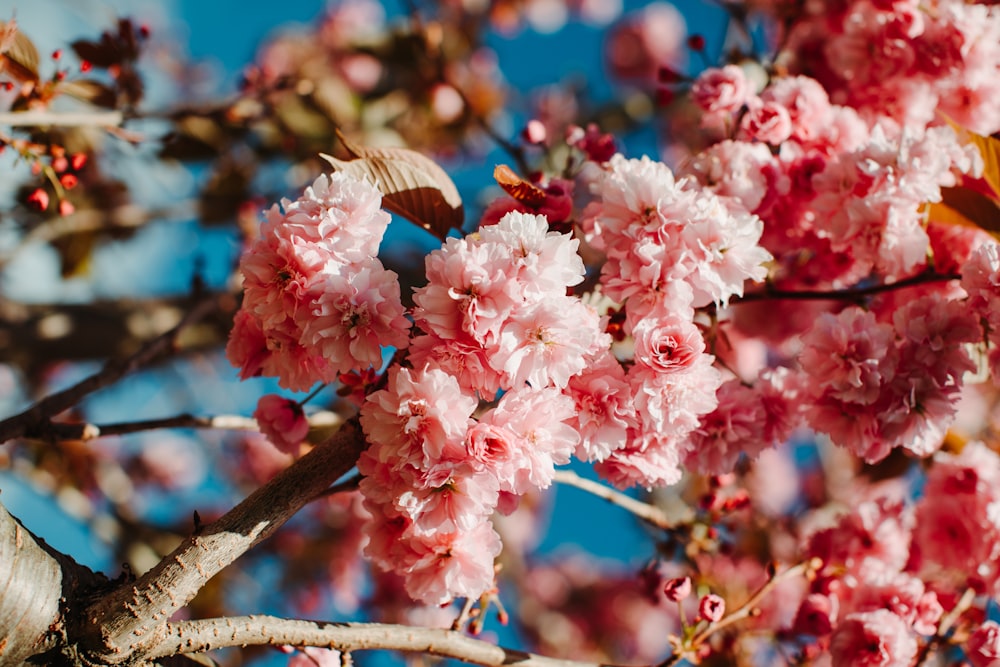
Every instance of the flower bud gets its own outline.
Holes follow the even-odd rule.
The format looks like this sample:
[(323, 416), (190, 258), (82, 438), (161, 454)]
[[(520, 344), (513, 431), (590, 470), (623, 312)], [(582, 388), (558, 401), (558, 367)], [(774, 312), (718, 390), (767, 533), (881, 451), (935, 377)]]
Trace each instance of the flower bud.
[(718, 622), (723, 616), (725, 612), (725, 602), (720, 596), (713, 594), (708, 594), (701, 598), (699, 605), (699, 613), (702, 618), (713, 623)]
[(691, 579), (687, 577), (669, 579), (664, 585), (664, 592), (667, 598), (674, 602), (681, 602), (690, 595), (692, 587)]

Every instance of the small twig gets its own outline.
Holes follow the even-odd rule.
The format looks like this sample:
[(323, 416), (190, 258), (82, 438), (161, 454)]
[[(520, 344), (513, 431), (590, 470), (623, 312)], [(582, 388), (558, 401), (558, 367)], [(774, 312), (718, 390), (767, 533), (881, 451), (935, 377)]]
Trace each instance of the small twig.
[(0, 125), (20, 127), (61, 126), (65, 127), (74, 126), (120, 126), (124, 119), (123, 113), (119, 111), (85, 112), (60, 112), (44, 110), (42, 111), (8, 112), (0, 113)]
[(652, 505), (643, 502), (594, 481), (583, 478), (569, 470), (555, 470), (554, 481), (578, 488), (623, 508), (656, 527), (665, 530), (672, 530), (674, 525), (662, 510)]
[(215, 297), (202, 301), (183, 317), (179, 323), (168, 331), (150, 341), (127, 359), (110, 361), (98, 372), (68, 388), (50, 395), (23, 412), (0, 422), (0, 443), (24, 436), (44, 437), (49, 435), (47, 428), (52, 417), (77, 404), (87, 395), (114, 383), (127, 374), (151, 362), (172, 349), (180, 332), (189, 325), (204, 318), (219, 305)]
[(939, 282), (945, 282), (962, 279), (960, 274), (939, 274), (931, 272), (925, 272), (893, 283), (881, 284), (864, 287), (839, 290), (781, 290), (767, 285), (763, 291), (750, 293), (731, 299), (730, 304), (736, 304), (767, 300), (835, 300), (860, 301), (868, 297), (882, 293), (924, 284)]

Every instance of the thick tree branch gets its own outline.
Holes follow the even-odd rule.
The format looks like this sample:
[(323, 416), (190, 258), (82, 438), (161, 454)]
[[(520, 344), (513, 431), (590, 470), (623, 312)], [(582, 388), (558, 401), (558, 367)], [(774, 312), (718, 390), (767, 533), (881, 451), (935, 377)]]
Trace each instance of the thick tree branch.
[(255, 615), (171, 623), (167, 625), (167, 634), (149, 657), (154, 658), (183, 653), (198, 652), (243, 645), (308, 646), (328, 647), (344, 652), (378, 649), (414, 652), (456, 659), (488, 667), (501, 667), (515, 663), (519, 667), (600, 667), (596, 664), (551, 658), (504, 648), (451, 630), (365, 623), (328, 623)]
[(97, 373), (62, 391), (49, 395), (24, 412), (0, 422), (0, 444), (14, 438), (26, 436), (47, 438), (45, 428), (52, 417), (77, 404), (85, 396), (114, 383), (127, 374), (149, 363), (172, 350), (179, 334), (185, 327), (205, 317), (218, 307), (218, 299), (212, 298), (202, 301), (183, 317), (173, 328), (152, 340), (126, 359), (110, 361)]
[(81, 651), (89, 665), (123, 664), (143, 657), (161, 642), (167, 630), (167, 620), (178, 610), (190, 602), (206, 582), (252, 547), (267, 538), (302, 507), (352, 468), (365, 443), (357, 419), (347, 421), (334, 436), (308, 453), (225, 515), (185, 541), (155, 567), (135, 582), (128, 583), (96, 603), (87, 610), (75, 632), (81, 639)]
[(26, 529), (0, 505), (0, 665), (20, 665), (29, 657), (55, 647), (61, 639), (63, 603), (106, 584), (108, 580), (65, 556), (56, 552)]

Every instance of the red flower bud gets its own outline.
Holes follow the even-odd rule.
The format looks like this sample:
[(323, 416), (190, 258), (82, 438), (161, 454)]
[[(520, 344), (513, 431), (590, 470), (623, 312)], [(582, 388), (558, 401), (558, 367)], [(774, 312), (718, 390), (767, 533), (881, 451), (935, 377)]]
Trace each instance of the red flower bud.
[(40, 211), (47, 210), (49, 203), (49, 196), (47, 192), (41, 188), (37, 188), (28, 196), (27, 201), (31, 206)]

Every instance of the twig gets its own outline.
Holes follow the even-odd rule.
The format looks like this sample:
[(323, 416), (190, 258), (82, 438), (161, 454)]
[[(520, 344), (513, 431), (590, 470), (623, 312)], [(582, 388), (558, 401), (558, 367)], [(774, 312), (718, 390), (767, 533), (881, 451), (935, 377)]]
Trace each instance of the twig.
[(326, 647), (343, 652), (378, 649), (412, 652), (456, 659), (486, 667), (502, 667), (513, 665), (520, 667), (608, 667), (592, 663), (552, 658), (505, 648), (447, 629), (409, 627), (400, 625), (357, 623), (326, 623), (259, 615), (167, 623), (167, 634), (149, 655), (153, 659), (181, 653), (201, 652), (220, 648), (245, 645), (306, 646)]
[(44, 437), (48, 435), (46, 429), (52, 417), (75, 405), (87, 395), (112, 384), (128, 373), (149, 363), (172, 349), (180, 332), (189, 325), (205, 317), (219, 306), (215, 297), (200, 302), (182, 318), (178, 324), (165, 333), (150, 341), (134, 354), (123, 360), (108, 361), (102, 370), (70, 387), (46, 397), (27, 410), (0, 422), (0, 443), (24, 436)]
[(578, 488), (623, 508), (656, 527), (665, 530), (672, 530), (674, 525), (663, 511), (656, 507), (633, 498), (599, 483), (581, 477), (569, 470), (555, 470), (554, 481)]
[(60, 126), (120, 126), (124, 119), (123, 113), (119, 111), (89, 112), (58, 112), (45, 110), (41, 111), (9, 112), (0, 113), (0, 125), (17, 127)]
[(864, 287), (839, 290), (785, 290), (777, 289), (767, 285), (763, 291), (750, 293), (731, 299), (730, 304), (736, 304), (766, 300), (835, 300), (860, 301), (870, 296), (899, 289), (937, 282), (945, 282), (962, 279), (960, 274), (939, 274), (932, 272), (926, 272), (892, 283), (881, 284)]
[[(236, 415), (221, 415), (202, 417), (189, 414), (182, 414), (165, 418), (107, 424), (71, 423), (54, 422), (46, 426), (46, 434), (58, 439), (87, 441), (100, 437), (133, 433), (169, 428), (182, 428), (259, 431), (258, 423), (253, 418)], [(310, 416), (307, 420), (312, 428), (327, 428), (339, 426), (343, 421), (342, 417), (333, 412), (323, 411)]]

